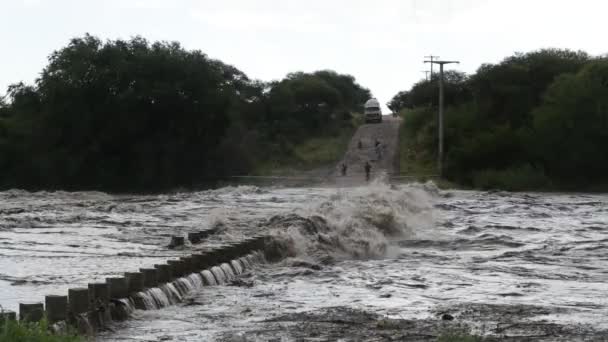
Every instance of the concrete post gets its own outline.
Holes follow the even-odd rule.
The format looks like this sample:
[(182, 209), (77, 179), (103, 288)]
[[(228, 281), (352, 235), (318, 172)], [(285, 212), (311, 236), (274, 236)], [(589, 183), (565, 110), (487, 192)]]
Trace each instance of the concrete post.
[(128, 272), (124, 274), (127, 279), (128, 285), (128, 290), (130, 294), (136, 293), (144, 290), (144, 281), (143, 274), (140, 272)]
[(173, 280), (173, 276), (171, 272), (171, 266), (167, 264), (157, 264), (159, 265), (154, 265), (158, 272), (158, 280), (159, 284), (164, 284), (169, 282)]
[(241, 241), (240, 244), (242, 252), (240, 256), (239, 254), (239, 258), (242, 254), (245, 254), (253, 250), (255, 242), (255, 239), (251, 237), (248, 237)]
[(89, 294), (89, 298), (91, 302), (97, 301), (102, 304), (108, 304), (110, 296), (109, 293), (109, 288), (108, 284), (104, 282), (104, 283), (88, 283)]
[(180, 257), (180, 259), (184, 264), (184, 270), (185, 274), (184, 275), (186, 276), (196, 271), (196, 266), (195, 268), (194, 259), (190, 256), (186, 256), (188, 257)]
[(227, 245), (223, 244), (218, 246), (213, 247), (213, 248), (210, 252), (213, 256), (214, 265), (213, 266), (221, 264), (223, 262), (225, 254), (225, 250), (226, 246)]
[(248, 240), (248, 248), (246, 252), (247, 252), (246, 254), (255, 250), (258, 249), (258, 238), (256, 237), (250, 237), (246, 240)]
[(193, 244), (200, 243), (201, 239), (200, 234), (197, 232), (192, 232), (187, 234), (188, 240)]
[(140, 269), (140, 271), (143, 275), (144, 282), (144, 286), (147, 288), (153, 288), (158, 286), (158, 273), (157, 269), (153, 268), (144, 268)]
[(19, 316), (21, 321), (34, 322), (38, 322), (43, 319), (44, 313), (44, 307), (43, 303), (19, 303)]
[(115, 278), (106, 278), (106, 282), (109, 286), (110, 298), (118, 299), (123, 298), (127, 298), (129, 293), (128, 282), (127, 278), (123, 277), (119, 277)]
[(60, 321), (67, 321), (68, 303), (68, 297), (66, 296), (50, 295), (45, 296), (45, 301), (46, 315), (49, 323), (53, 324)]
[(185, 238), (182, 236), (172, 236), (171, 239), (169, 246), (170, 248), (174, 248), (179, 246), (183, 246), (185, 243)]
[(232, 260), (239, 257), (242, 253), (244, 247), (246, 247), (246, 241), (241, 241), (243, 242), (229, 243), (227, 246), (225, 251), (226, 255), (226, 257), (223, 262), (228, 262), (228, 263)]
[(174, 278), (178, 278), (184, 275), (184, 265), (183, 261), (179, 260), (168, 260), (167, 262), (171, 269), (171, 272)]
[(265, 248), (266, 241), (267, 237), (266, 235), (257, 235), (255, 236), (254, 237), (255, 241), (255, 245), (254, 250), (262, 250), (262, 252)]
[(209, 262), (209, 258), (208, 258), (207, 254), (203, 253), (197, 253), (199, 254), (195, 254), (191, 257), (193, 257), (194, 263), (198, 271), (199, 270), (200, 271), (212, 266)]
[(70, 313), (76, 315), (84, 313), (88, 311), (90, 303), (89, 302), (89, 288), (73, 288), (68, 290), (68, 305)]
[(200, 240), (205, 239), (211, 235), (211, 232), (208, 230), (202, 230), (200, 231), (199, 232), (199, 238), (202, 239)]
[(90, 300), (92, 305), (91, 309), (97, 309), (101, 304), (104, 308), (108, 306), (110, 297), (109, 288), (107, 283), (90, 283), (88, 284)]
[(212, 264), (209, 266), (215, 266), (221, 264), (223, 261), (224, 249), (224, 245), (220, 246), (217, 246), (210, 250), (209, 252), (212, 259)]

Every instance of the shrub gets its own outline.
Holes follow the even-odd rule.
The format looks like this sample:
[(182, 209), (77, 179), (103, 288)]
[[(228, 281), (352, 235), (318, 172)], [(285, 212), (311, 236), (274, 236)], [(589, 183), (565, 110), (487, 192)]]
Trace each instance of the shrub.
[(50, 332), (48, 324), (44, 319), (42, 322), (36, 323), (25, 323), (17, 321), (5, 321), (4, 323), (0, 323), (0, 342), (81, 342), (85, 340), (83, 338), (74, 334), (54, 334)]

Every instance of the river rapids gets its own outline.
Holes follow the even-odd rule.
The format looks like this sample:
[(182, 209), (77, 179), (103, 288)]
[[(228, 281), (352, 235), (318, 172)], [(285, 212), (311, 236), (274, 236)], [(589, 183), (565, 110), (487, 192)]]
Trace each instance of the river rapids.
[[(274, 238), (266, 246), (264, 262), (256, 263), (245, 260), (205, 272), (182, 301), (161, 306), (155, 310), (135, 310), (130, 320), (114, 324), (95, 338), (100, 341), (434, 341), (445, 332), (464, 332), (484, 336), (490, 340), (531, 341), (608, 341), (608, 195), (590, 194), (520, 193), (439, 190), (432, 184), (391, 185), (378, 181), (362, 187), (342, 188), (285, 188), (242, 186), (207, 191), (149, 195), (114, 195), (92, 192), (28, 192), (17, 190), (0, 192), (0, 305), (5, 309), (16, 310), (19, 302), (42, 301), (47, 294), (66, 294), (68, 289), (164, 262), (168, 259), (190, 254), (192, 246), (168, 250), (170, 236), (217, 226), (220, 232), (203, 243), (212, 245), (259, 233), (268, 233)], [(219, 283), (217, 272), (222, 272), (227, 277)]]

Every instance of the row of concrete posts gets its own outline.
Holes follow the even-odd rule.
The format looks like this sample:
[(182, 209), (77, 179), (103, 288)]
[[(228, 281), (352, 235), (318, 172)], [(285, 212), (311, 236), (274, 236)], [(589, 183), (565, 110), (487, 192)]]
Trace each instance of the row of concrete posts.
[[(228, 243), (197, 253), (174, 260), (169, 260), (164, 264), (158, 264), (148, 268), (143, 268), (136, 272), (127, 272), (121, 277), (106, 278), (105, 282), (89, 283), (88, 287), (78, 288), (70, 288), (67, 295), (46, 295), (44, 302), (28, 303), (19, 303), (19, 320), (33, 322), (41, 321), (45, 316), (50, 324), (64, 322), (76, 327), (83, 333), (87, 332), (78, 322), (86, 318), (92, 329), (97, 329), (112, 320), (122, 320), (126, 319), (124, 311), (120, 309), (122, 299), (127, 299), (146, 289), (157, 287), (193, 273), (201, 271), (241, 257), (255, 251), (264, 249), (266, 235), (257, 235), (232, 243)], [(0, 314), (0, 323), (6, 320), (16, 320), (17, 316), (15, 312), (3, 310)]]

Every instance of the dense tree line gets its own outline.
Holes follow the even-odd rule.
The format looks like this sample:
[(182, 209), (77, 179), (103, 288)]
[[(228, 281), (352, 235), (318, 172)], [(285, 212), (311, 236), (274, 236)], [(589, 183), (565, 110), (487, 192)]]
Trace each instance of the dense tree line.
[[(484, 64), (472, 75), (456, 77), (449, 75), (446, 81), (446, 174), (449, 179), (465, 184), (486, 188), (522, 189), (555, 187), (564, 188), (590, 187), (608, 184), (608, 149), (604, 148), (608, 137), (608, 59), (592, 57), (583, 52), (555, 49), (546, 49), (523, 54), (516, 54), (497, 64)], [(436, 80), (419, 82), (411, 90), (397, 94), (389, 104), (404, 113), (404, 124), (419, 148), (431, 160), (436, 150)]]
[(249, 79), (244, 73), (234, 67), (208, 57), (200, 51), (187, 51), (177, 43), (158, 42), (151, 43), (139, 37), (128, 40), (104, 41), (89, 35), (71, 40), (68, 46), (54, 52), (34, 85), (16, 84), (9, 87), (6, 97), (0, 103), (0, 187), (123, 190), (153, 190), (179, 186), (190, 186), (229, 175), (253, 170), (258, 159), (289, 154), (291, 146), (311, 137), (336, 134), (343, 128), (352, 124), (351, 113), (358, 111), (370, 94), (368, 90), (358, 85), (353, 77), (330, 71), (290, 74), (283, 80), (266, 83)]

